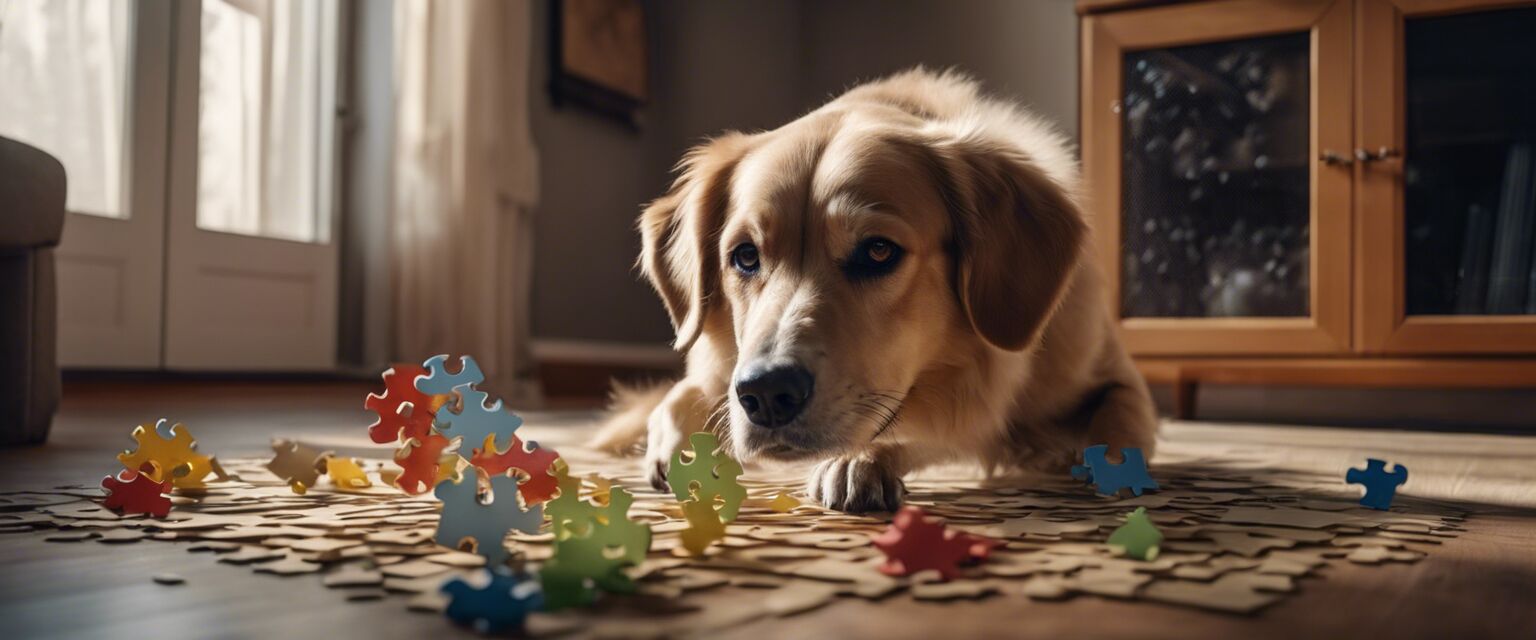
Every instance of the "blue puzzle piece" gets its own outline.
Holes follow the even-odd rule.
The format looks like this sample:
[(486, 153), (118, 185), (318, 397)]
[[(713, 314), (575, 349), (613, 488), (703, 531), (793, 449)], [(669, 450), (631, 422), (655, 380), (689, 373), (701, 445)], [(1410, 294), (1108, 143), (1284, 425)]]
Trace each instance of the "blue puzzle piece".
[(1405, 483), (1408, 477), (1408, 469), (1400, 464), (1394, 464), (1393, 472), (1386, 472), (1385, 461), (1378, 459), (1368, 459), (1366, 469), (1350, 468), (1346, 474), (1346, 483), (1363, 485), (1367, 491), (1358, 504), (1372, 509), (1381, 510), (1388, 510), (1395, 495), (1397, 487)]
[(521, 418), (509, 411), (503, 411), (501, 399), (496, 400), (487, 405), (488, 395), (465, 384), (453, 389), (462, 399), (462, 406), (456, 413), (450, 405), (443, 406), (435, 416), (434, 423), (440, 434), (448, 438), (462, 437), (461, 451), (480, 450), (489, 436), (494, 438), (492, 445), (498, 453), (505, 452), (511, 445), (513, 433), (523, 424)]
[(441, 353), (428, 359), (422, 365), (429, 373), (416, 379), (415, 384), (418, 391), (430, 395), (441, 395), (450, 393), (457, 387), (465, 385), (476, 385), (484, 381), (484, 377), (476, 361), (470, 356), (460, 356), (461, 367), (458, 374), (448, 372), (446, 362), (450, 356)]
[(476, 588), (458, 577), (444, 584), (439, 591), (451, 599), (444, 613), (455, 623), (472, 626), (481, 633), (493, 634), (522, 629), (528, 613), (542, 608), (543, 598), (537, 581), (521, 579), (508, 573), (488, 571), (490, 582), (483, 588)]
[(436, 486), (433, 493), (443, 504), (435, 541), (444, 547), (457, 548), (465, 538), (475, 540), (475, 552), (487, 558), (487, 566), (496, 567), (503, 566), (510, 555), (504, 544), (505, 535), (513, 529), (530, 534), (537, 534), (543, 520), (542, 507), (538, 504), (524, 511), (518, 503), (518, 479), (504, 474), (490, 478), (492, 501), (488, 504), (482, 503), (478, 495), (476, 473), (471, 471), (458, 480), (446, 480)]
[(1157, 484), (1149, 475), (1145, 460), (1139, 448), (1120, 448), (1124, 461), (1119, 464), (1112, 464), (1106, 459), (1107, 445), (1094, 445), (1084, 450), (1084, 465), (1076, 465), (1071, 468), (1072, 477), (1091, 484), (1096, 484), (1096, 492), (1105, 495), (1117, 495), (1121, 489), (1130, 489), (1134, 495), (1140, 496), (1144, 490), (1155, 490), (1159, 488)]

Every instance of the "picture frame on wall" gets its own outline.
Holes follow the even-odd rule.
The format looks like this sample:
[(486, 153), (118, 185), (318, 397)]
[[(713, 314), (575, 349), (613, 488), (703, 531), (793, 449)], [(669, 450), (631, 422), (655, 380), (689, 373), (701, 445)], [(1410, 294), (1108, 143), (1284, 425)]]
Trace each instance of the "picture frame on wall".
[(633, 129), (640, 129), (641, 109), (649, 100), (648, 46), (644, 10), (639, 0), (551, 0), (550, 87), (552, 103), (558, 108), (574, 105), (613, 119)]

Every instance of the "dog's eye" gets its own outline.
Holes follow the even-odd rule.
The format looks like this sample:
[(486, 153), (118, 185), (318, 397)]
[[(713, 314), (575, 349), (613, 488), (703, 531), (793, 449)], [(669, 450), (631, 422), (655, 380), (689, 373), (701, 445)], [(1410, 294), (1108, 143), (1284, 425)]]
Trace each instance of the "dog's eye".
[(844, 264), (844, 269), (851, 278), (858, 279), (878, 277), (887, 274), (895, 268), (903, 254), (902, 248), (886, 238), (874, 237), (861, 242)]
[(750, 275), (756, 273), (760, 267), (759, 253), (756, 245), (745, 243), (734, 248), (731, 253), (731, 260), (734, 267), (743, 274)]

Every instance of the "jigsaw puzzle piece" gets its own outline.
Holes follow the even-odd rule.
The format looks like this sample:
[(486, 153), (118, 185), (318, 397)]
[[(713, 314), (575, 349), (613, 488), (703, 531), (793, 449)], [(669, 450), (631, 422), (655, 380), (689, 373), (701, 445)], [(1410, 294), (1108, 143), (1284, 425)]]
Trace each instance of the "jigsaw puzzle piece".
[[(554, 542), (554, 554), (541, 569), (540, 575), (544, 585), (547, 606), (552, 610), (573, 606), (583, 606), (594, 601), (599, 591), (631, 594), (637, 587), (623, 569), (643, 562), (650, 547), (652, 534), (649, 526), (629, 520), (627, 514), (634, 498), (625, 490), (617, 487), (611, 490), (609, 503), (603, 508), (592, 507), (589, 511), (594, 517), (583, 535), (569, 535)], [(562, 497), (576, 494), (572, 491), (562, 493)]]
[(721, 502), (718, 513), (724, 522), (734, 521), (747, 494), (746, 489), (739, 484), (738, 478), (743, 472), (741, 465), (720, 450), (718, 438), (711, 432), (696, 432), (690, 435), (690, 449), (692, 456), (685, 461), (683, 451), (674, 452), (668, 472), (668, 482), (677, 500), (684, 502), (697, 498), (702, 501), (713, 503), (717, 500)]
[(467, 539), (474, 543), (474, 552), (486, 558), (488, 567), (502, 567), (510, 556), (504, 543), (507, 533), (513, 529), (530, 534), (537, 534), (543, 520), (542, 509), (536, 505), (525, 510), (518, 504), (516, 480), (506, 475), (489, 478), (490, 492), (482, 500), (477, 472), (463, 474), (459, 479), (440, 482), (434, 490), (434, 495), (443, 503), (443, 507), (435, 540), (440, 545), (458, 550)]
[(692, 555), (698, 556), (703, 554), (713, 543), (724, 538), (726, 530), (721, 515), (716, 512), (712, 502), (703, 500), (690, 500), (680, 506), (690, 526), (679, 534), (684, 548)]
[(154, 424), (141, 424), (133, 430), (131, 436), (139, 445), (134, 451), (124, 450), (117, 458), (128, 469), (147, 475), (154, 482), (170, 480), (175, 488), (190, 489), (205, 487), (204, 478), (212, 472), (210, 457), (199, 453), (195, 450), (196, 442), (184, 424), (178, 423), (167, 427), (168, 420), (160, 419)]
[(524, 442), (514, 435), (510, 446), (506, 451), (499, 453), (482, 449), (475, 452), (469, 463), (480, 469), (488, 476), (503, 475), (515, 469), (520, 477), (519, 491), (525, 504), (532, 505), (549, 501), (559, 489), (558, 479), (552, 472), (552, 466), (560, 455), (552, 449), (543, 449), (535, 442)]
[(1351, 484), (1359, 484), (1364, 486), (1366, 491), (1359, 504), (1368, 508), (1379, 510), (1388, 510), (1395, 496), (1397, 488), (1406, 482), (1409, 470), (1401, 464), (1394, 464), (1393, 472), (1386, 471), (1386, 461), (1372, 458), (1367, 460), (1366, 469), (1350, 469), (1346, 474), (1346, 481)]
[(325, 471), (330, 452), (323, 452), (293, 441), (278, 438), (272, 441), (271, 446), (275, 454), (274, 458), (266, 465), (269, 471), (289, 484), (294, 493), (303, 494), (311, 487), (315, 486), (321, 473)]
[(418, 391), (415, 380), (427, 374), (426, 370), (419, 366), (407, 364), (397, 364), (382, 373), (385, 389), (385, 394), (369, 394), (365, 400), (365, 409), (374, 412), (379, 417), (368, 429), (371, 441), (381, 444), (397, 443), (413, 438), (421, 438), (428, 434), (432, 426), (437, 403), (433, 395)]
[(941, 520), (930, 520), (919, 507), (907, 506), (899, 510), (887, 530), (872, 538), (873, 544), (886, 555), (886, 562), (879, 567), (880, 572), (893, 576), (906, 576), (929, 570), (937, 571), (945, 581), (960, 577), (959, 565), (964, 562), (979, 559), (975, 551), (982, 551), (981, 557), (990, 552), (991, 545), (984, 545), (984, 550), (976, 547), (979, 539), (948, 530)]
[(522, 424), (521, 417), (504, 409), (501, 399), (490, 400), (488, 394), (467, 385), (454, 388), (462, 400), (461, 405), (456, 412), (452, 406), (444, 406), (436, 415), (436, 426), (439, 433), (448, 438), (461, 438), (461, 450), (500, 452), (509, 450), (514, 433)]
[(116, 476), (105, 476), (100, 485), (108, 493), (102, 506), (122, 514), (146, 514), (159, 518), (164, 518), (169, 514), (172, 504), (167, 494), (172, 490), (172, 482), (168, 481), (155, 482), (145, 475), (130, 469), (124, 469)]
[(448, 439), (432, 432), (424, 438), (408, 440), (394, 455), (395, 463), (401, 467), (401, 472), (394, 484), (410, 495), (418, 495), (432, 489), (442, 478), (442, 472), (445, 456), (443, 452), (452, 442)]
[(1107, 544), (1123, 549), (1126, 556), (1145, 561), (1155, 561), (1160, 552), (1160, 544), (1164, 536), (1151, 521), (1144, 506), (1127, 515), (1125, 524), (1116, 529), (1107, 540)]
[(543, 598), (537, 582), (521, 579), (508, 573), (485, 571), (489, 582), (484, 588), (477, 588), (460, 578), (456, 578), (444, 584), (440, 589), (450, 600), (444, 614), (458, 624), (470, 626), (484, 634), (500, 634), (516, 630), (521, 630), (529, 613), (543, 608)]
[(354, 491), (369, 488), (372, 484), (366, 473), (361, 467), (356, 459), (333, 457), (326, 458), (326, 472), (334, 485), (342, 491)]
[(448, 371), (447, 361), (449, 357), (447, 354), (439, 354), (428, 359), (422, 364), (426, 371), (422, 376), (416, 378), (414, 384), (419, 392), (429, 395), (446, 395), (455, 391), (458, 387), (467, 385), (472, 387), (484, 382), (484, 376), (473, 357), (465, 355), (460, 357), (460, 368), (458, 374)]
[(1102, 495), (1115, 496), (1123, 489), (1130, 489), (1135, 496), (1140, 496), (1146, 490), (1155, 490), (1159, 488), (1148, 472), (1145, 459), (1140, 449), (1129, 447), (1121, 448), (1122, 462), (1118, 464), (1110, 463), (1106, 458), (1107, 445), (1094, 445), (1084, 450), (1084, 465), (1073, 466), (1072, 473), (1073, 477), (1096, 485), (1096, 491)]

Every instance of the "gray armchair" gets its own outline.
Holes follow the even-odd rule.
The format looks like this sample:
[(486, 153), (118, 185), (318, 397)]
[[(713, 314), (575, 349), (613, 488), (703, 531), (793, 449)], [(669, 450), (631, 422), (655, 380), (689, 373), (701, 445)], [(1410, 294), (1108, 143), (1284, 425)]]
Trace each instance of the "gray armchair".
[(53, 249), (60, 241), (65, 215), (66, 179), (63, 165), (48, 153), (20, 142), (0, 137), (0, 445), (30, 444), (44, 442), (60, 400), (61, 385), (57, 359), (57, 307)]

